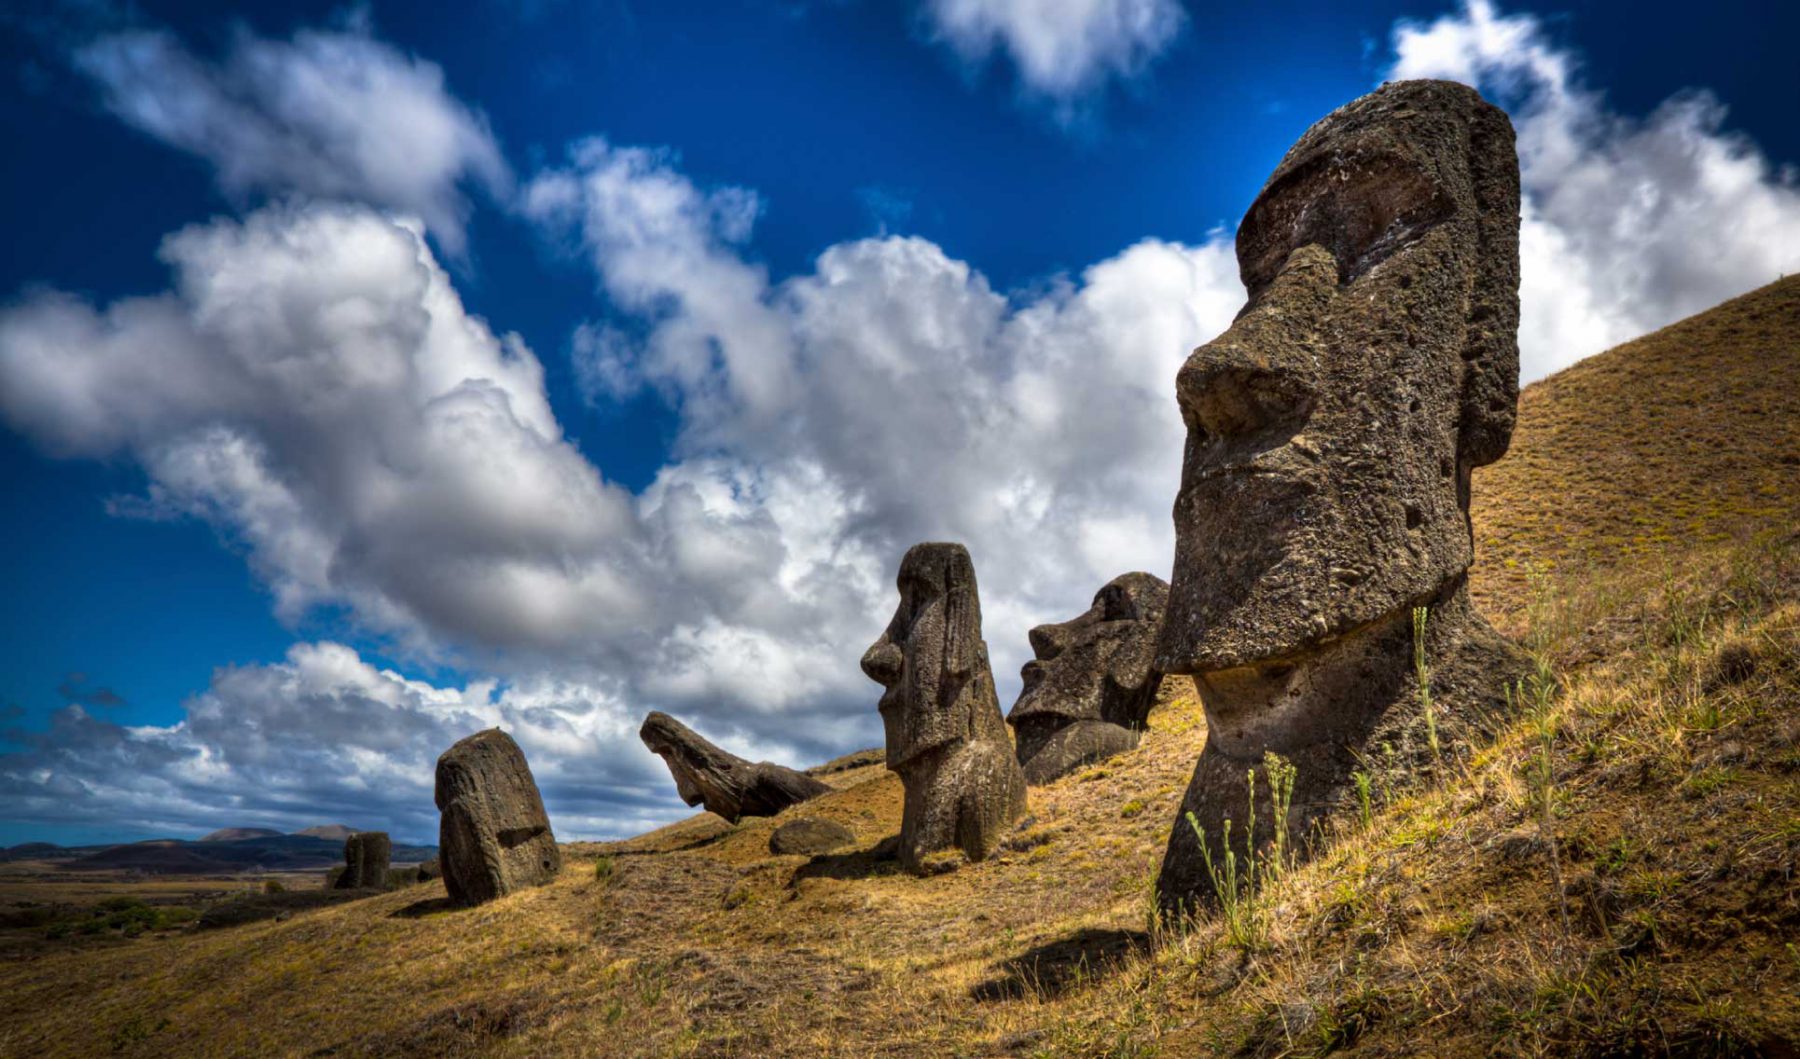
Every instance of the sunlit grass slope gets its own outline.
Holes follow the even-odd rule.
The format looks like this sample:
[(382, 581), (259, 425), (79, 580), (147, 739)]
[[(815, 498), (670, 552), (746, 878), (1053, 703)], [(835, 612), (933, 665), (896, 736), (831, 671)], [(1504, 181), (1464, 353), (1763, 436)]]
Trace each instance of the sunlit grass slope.
[[(468, 911), (446, 907), (436, 883), (328, 909), (212, 932), (175, 933), (0, 965), (0, 1054), (163, 1055), (1431, 1055), (1789, 1055), (1800, 1037), (1800, 540), (1794, 535), (1795, 407), (1800, 385), (1800, 286), (1789, 280), (1604, 355), (1527, 390), (1513, 454), (1477, 478), (1482, 600), (1539, 657), (1544, 677), (1499, 740), (1460, 757), (1437, 778), (1372, 791), (1367, 817), (1348, 811), (1322, 855), (1266, 889), (1234, 932), (1213, 918), (1166, 930), (1150, 922), (1150, 884), (1205, 727), (1190, 684), (1169, 681), (1141, 750), (1031, 792), (1031, 815), (991, 861), (925, 880), (903, 875), (877, 849), (898, 827), (900, 784), (877, 765), (830, 774), (837, 791), (778, 818), (731, 826), (705, 815), (623, 843), (570, 845), (567, 868), (553, 884)], [(793, 815), (829, 816), (857, 834), (853, 847), (813, 858), (769, 856), (769, 831)]]

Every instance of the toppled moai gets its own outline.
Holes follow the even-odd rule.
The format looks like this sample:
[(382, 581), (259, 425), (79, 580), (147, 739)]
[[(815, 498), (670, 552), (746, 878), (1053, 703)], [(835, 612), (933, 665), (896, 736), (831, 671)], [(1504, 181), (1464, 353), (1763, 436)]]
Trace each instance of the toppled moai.
[(527, 887), (548, 882), (560, 868), (561, 857), (537, 787), (522, 751), (508, 734), (495, 727), (464, 738), (442, 754), (436, 765), (435, 800), (440, 812), (439, 861), (448, 896), (458, 904), (475, 905)]
[(1160, 677), (1152, 661), (1168, 595), (1168, 585), (1150, 573), (1134, 572), (1115, 578), (1097, 592), (1088, 611), (1065, 623), (1036, 626), (1028, 634), (1036, 658), (1022, 668), (1023, 689), (1006, 720), (1014, 727), (1018, 758), (1029, 785), (1044, 785), (1084, 765), (1136, 747), (1157, 694)]
[(909, 871), (926, 872), (940, 863), (932, 854), (956, 848), (970, 860), (982, 860), (994, 849), (1008, 825), (1025, 812), (1026, 785), (1000, 712), (982, 631), (977, 585), (970, 555), (960, 543), (921, 543), (906, 552), (897, 580), (901, 601), (886, 631), (866, 652), (861, 663), (864, 673), (885, 688), (878, 707), (885, 729), (887, 767), (901, 776), (905, 792), (898, 858)]
[(644, 744), (667, 763), (682, 799), (689, 806), (699, 805), (735, 824), (744, 816), (773, 816), (789, 806), (829, 792), (832, 787), (804, 773), (768, 762), (751, 762), (724, 751), (665, 713), (650, 712), (639, 732)]
[(346, 839), (344, 851), (345, 869), (336, 879), (335, 889), (386, 889), (391, 857), (391, 840), (386, 832), (355, 832)]
[[(1241, 858), (1254, 781), (1258, 841), (1273, 839), (1268, 753), (1294, 768), (1286, 842), (1302, 856), (1319, 817), (1348, 802), (1352, 774), (1360, 768), (1412, 771), (1452, 752), (1506, 708), (1506, 686), (1523, 671), (1521, 654), (1472, 610), (1466, 588), (1474, 547), (1468, 514), (1472, 470), (1501, 458), (1511, 440), (1518, 390), (1519, 172), (1512, 127), (1506, 115), (1466, 86), (1436, 80), (1391, 83), (1333, 112), (1309, 129), (1278, 166), (1238, 228), (1237, 257), (1249, 300), (1227, 332), (1192, 353), (1177, 376), (1177, 394), (1188, 435), (1174, 518), (1177, 540), (1169, 603), (1155, 661), (1162, 672), (1193, 674), (1204, 706), (1209, 733), (1170, 839), (1157, 888), (1167, 912), (1215, 899), (1199, 839), (1220, 859), (1227, 820)], [(1415, 675), (1414, 610), (1428, 607), (1422, 644), (1432, 702), (1427, 711)]]

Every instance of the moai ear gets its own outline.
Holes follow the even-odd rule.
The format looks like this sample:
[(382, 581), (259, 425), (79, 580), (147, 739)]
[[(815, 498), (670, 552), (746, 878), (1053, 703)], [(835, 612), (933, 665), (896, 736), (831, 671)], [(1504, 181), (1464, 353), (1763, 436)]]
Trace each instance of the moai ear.
[(944, 599), (945, 639), (943, 655), (946, 674), (955, 677), (958, 683), (974, 671), (980, 660), (978, 656), (981, 628), (978, 592), (971, 559), (966, 551), (958, 545), (950, 555), (944, 571)]

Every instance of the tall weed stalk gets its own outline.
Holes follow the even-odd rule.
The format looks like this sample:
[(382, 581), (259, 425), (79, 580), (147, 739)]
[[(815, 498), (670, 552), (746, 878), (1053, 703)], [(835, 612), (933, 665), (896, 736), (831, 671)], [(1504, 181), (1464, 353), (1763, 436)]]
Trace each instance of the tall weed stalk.
[(1271, 751), (1264, 756), (1264, 771), (1270, 787), (1271, 817), (1275, 830), (1268, 854), (1259, 851), (1256, 842), (1256, 769), (1247, 770), (1247, 817), (1245, 829), (1245, 857), (1240, 861), (1230, 841), (1234, 822), (1229, 818), (1223, 820), (1220, 857), (1214, 857), (1204, 829), (1192, 811), (1184, 815), (1199, 844), (1203, 862), (1219, 904), (1219, 911), (1228, 943), (1247, 951), (1261, 947), (1266, 940), (1267, 928), (1263, 891), (1283, 878), (1293, 858), (1287, 836), (1297, 768)]

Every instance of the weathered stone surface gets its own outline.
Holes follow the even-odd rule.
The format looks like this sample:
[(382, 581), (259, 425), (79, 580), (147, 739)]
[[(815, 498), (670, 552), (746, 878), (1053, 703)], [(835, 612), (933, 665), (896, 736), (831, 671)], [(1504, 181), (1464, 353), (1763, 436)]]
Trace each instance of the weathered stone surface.
[(1152, 662), (1168, 596), (1168, 584), (1151, 574), (1136, 571), (1114, 579), (1097, 592), (1088, 611), (1065, 623), (1037, 626), (1028, 634), (1036, 657), (1022, 668), (1023, 688), (1007, 719), (1014, 728), (1018, 757), (1029, 785), (1046, 784), (1085, 764), (1135, 747), (1157, 694), (1160, 678)]
[(391, 856), (391, 840), (386, 832), (356, 832), (345, 840), (345, 870), (334, 880), (334, 889), (386, 888)]
[(899, 605), (885, 633), (864, 653), (863, 672), (885, 688), (879, 706), (885, 730), (887, 767), (901, 776), (905, 791), (898, 859), (912, 872), (928, 871), (928, 854), (955, 847), (971, 860), (981, 860), (991, 852), (1010, 823), (1025, 811), (1025, 782), (1000, 713), (982, 631), (977, 585), (970, 555), (960, 543), (922, 543), (907, 551), (898, 574)]
[(753, 763), (724, 751), (665, 713), (650, 712), (639, 733), (646, 746), (665, 760), (686, 805), (704, 805), (706, 809), (735, 824), (742, 816), (773, 816), (789, 806), (829, 792), (832, 788), (811, 776), (770, 762)]
[[(1504, 113), (1461, 84), (1422, 81), (1391, 84), (1332, 113), (1308, 130), (1279, 165), (1240, 226), (1236, 249), (1249, 300), (1228, 332), (1193, 352), (1177, 376), (1177, 395), (1189, 433), (1175, 515), (1177, 542), (1169, 605), (1157, 650), (1157, 669), (1195, 676), (1210, 729), (1184, 803), (1217, 855), (1227, 818), (1241, 841), (1249, 805), (1246, 771), (1256, 770), (1259, 837), (1271, 837), (1266, 751), (1297, 767), (1288, 837), (1298, 848), (1320, 815), (1343, 803), (1361, 753), (1373, 768), (1409, 768), (1430, 760), (1413, 669), (1412, 608), (1431, 607), (1425, 641), (1439, 742), (1451, 746), (1505, 708), (1504, 685), (1521, 671), (1519, 654), (1468, 605), (1465, 577), (1474, 553), (1467, 511), (1472, 471), (1506, 452), (1516, 413), (1519, 178), (1512, 128)], [(1163, 908), (1177, 910), (1213, 897), (1194, 830), (1178, 816), (1158, 883)]]
[(560, 868), (561, 857), (537, 788), (522, 751), (510, 737), (496, 727), (471, 735), (447, 750), (437, 761), (435, 799), (440, 812), (440, 863), (447, 892), (458, 904), (473, 905), (550, 880)]
[(803, 818), (784, 823), (776, 828), (771, 835), (769, 843), (770, 852), (777, 855), (809, 855), (827, 852), (855, 842), (855, 834), (848, 828), (833, 821), (817, 818)]

